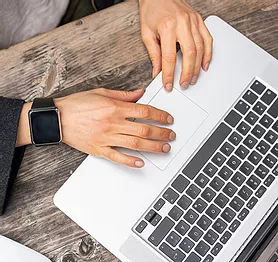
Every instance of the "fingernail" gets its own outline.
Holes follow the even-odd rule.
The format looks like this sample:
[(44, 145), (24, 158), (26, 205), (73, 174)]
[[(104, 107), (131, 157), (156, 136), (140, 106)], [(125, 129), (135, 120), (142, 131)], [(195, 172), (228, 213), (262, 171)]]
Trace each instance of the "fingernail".
[(204, 71), (207, 71), (209, 70), (210, 63), (209, 61), (208, 64), (207, 62), (204, 69), (206, 70)]
[(144, 162), (142, 161), (135, 161), (135, 166), (138, 167), (143, 167), (144, 166)]
[(196, 84), (197, 80), (197, 76), (193, 76), (193, 77), (190, 84), (192, 85)]
[(186, 89), (189, 87), (189, 82), (186, 81), (181, 84), (181, 88)]
[(172, 92), (173, 87), (174, 86), (170, 83), (168, 83), (165, 85), (165, 89), (170, 92), (171, 90)]
[(164, 153), (168, 153), (170, 151), (171, 147), (169, 144), (165, 144), (162, 149)]
[(176, 139), (176, 135), (172, 130), (169, 136), (169, 140), (173, 141), (174, 140)]
[(172, 116), (168, 115), (167, 120), (168, 124), (172, 124), (174, 122), (174, 118)]

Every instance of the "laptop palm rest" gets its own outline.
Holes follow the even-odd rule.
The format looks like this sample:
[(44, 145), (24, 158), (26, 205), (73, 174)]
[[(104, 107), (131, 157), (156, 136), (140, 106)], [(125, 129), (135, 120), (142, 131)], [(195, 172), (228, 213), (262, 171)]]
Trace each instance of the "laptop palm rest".
[[(162, 87), (157, 94), (153, 97), (149, 104), (157, 108), (162, 109), (170, 113), (175, 119), (174, 124), (168, 127), (172, 129), (176, 132), (177, 136), (176, 140), (171, 143), (171, 150), (168, 154), (164, 155), (144, 152), (139, 152), (157, 167), (161, 170), (164, 170), (173, 159), (194, 134), (206, 119), (208, 117), (208, 113), (195, 103), (182, 93), (184, 93), (184, 90), (178, 91), (175, 87), (171, 93), (166, 92)], [(156, 122), (152, 124), (158, 125)], [(139, 119), (138, 122), (142, 122)]]

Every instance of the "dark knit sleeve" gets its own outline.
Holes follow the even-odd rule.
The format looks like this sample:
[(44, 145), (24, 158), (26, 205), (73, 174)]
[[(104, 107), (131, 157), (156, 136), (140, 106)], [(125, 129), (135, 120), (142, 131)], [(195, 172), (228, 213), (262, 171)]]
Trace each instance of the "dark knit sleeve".
[(23, 100), (11, 99), (0, 97), (0, 215), (3, 214), (5, 205), (7, 200), (7, 196), (15, 180), (24, 153), (25, 147), (16, 148), (17, 133), (20, 115), (24, 102)]

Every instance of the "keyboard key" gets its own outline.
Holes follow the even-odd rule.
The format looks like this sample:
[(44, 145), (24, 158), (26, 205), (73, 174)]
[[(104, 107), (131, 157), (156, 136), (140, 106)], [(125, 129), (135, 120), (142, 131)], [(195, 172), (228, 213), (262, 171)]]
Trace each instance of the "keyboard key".
[(266, 188), (264, 186), (260, 186), (260, 187), (255, 194), (256, 197), (261, 198), (264, 194), (266, 192)]
[(174, 250), (168, 245), (166, 243), (162, 243), (160, 247), (159, 248), (161, 251), (173, 261), (178, 262), (182, 262), (184, 260), (185, 256), (185, 254), (184, 254), (179, 250), (178, 249)]
[(243, 99), (249, 103), (249, 104), (253, 105), (258, 98), (258, 96), (253, 93), (253, 92), (249, 90), (243, 95)]
[(277, 157), (278, 157), (278, 144), (274, 144), (276, 145), (272, 148), (271, 153)]
[(192, 225), (197, 220), (199, 216), (196, 212), (191, 209), (189, 209), (189, 211), (185, 214), (184, 219), (189, 223)]
[(172, 184), (172, 187), (178, 191), (180, 193), (182, 193), (185, 189), (190, 183), (190, 181), (182, 175), (180, 174), (175, 180)]
[(184, 236), (186, 233), (190, 228), (190, 227), (185, 221), (181, 220), (176, 226), (175, 229), (180, 235)]
[(264, 180), (264, 185), (268, 187), (274, 182), (275, 178), (273, 175), (269, 175), (265, 181)]
[(201, 258), (194, 253), (191, 253), (188, 257), (184, 262), (200, 262), (201, 260)]
[(242, 116), (235, 111), (233, 110), (231, 110), (229, 114), (228, 114), (224, 120), (227, 123), (231, 126), (234, 127), (237, 125), (242, 118)]
[(251, 133), (259, 139), (263, 136), (266, 131), (265, 129), (258, 125), (257, 125), (252, 129)]
[(242, 145), (241, 144), (237, 150), (236, 150), (235, 154), (240, 158), (243, 160), (246, 158), (250, 151), (245, 147)]
[(277, 262), (278, 260), (278, 255), (275, 254), (273, 255), (272, 256), (268, 262)]
[(268, 114), (274, 118), (277, 118), (278, 116), (278, 100), (277, 98), (271, 107), (268, 111)]
[(239, 172), (236, 172), (234, 176), (233, 176), (231, 180), (232, 180), (233, 184), (234, 183), (239, 187), (242, 185), (246, 178), (246, 177)]
[(250, 111), (244, 119), (245, 121), (251, 125), (254, 125), (257, 121), (259, 118), (253, 111)]
[(263, 114), (267, 107), (263, 104), (261, 102), (257, 102), (255, 106), (254, 105), (253, 109), (257, 114), (261, 115)]
[(247, 206), (247, 209), (248, 207), (251, 211), (257, 203), (259, 201), (254, 197), (252, 197), (249, 201), (246, 206)]
[(244, 175), (249, 176), (252, 171), (254, 170), (254, 166), (249, 163), (250, 162), (245, 161), (241, 166), (239, 169)]
[(261, 141), (260, 142), (256, 148), (256, 150), (259, 150), (257, 151), (264, 155), (267, 153), (270, 148), (270, 146), (263, 140)]
[(135, 229), (138, 233), (142, 233), (147, 226), (147, 223), (145, 221), (141, 221)]
[(213, 248), (211, 251), (211, 253), (215, 256), (217, 256), (223, 247), (220, 243), (217, 243)]
[(250, 88), (254, 91), (259, 95), (261, 95), (264, 91), (266, 88), (265, 86), (258, 81), (256, 80), (252, 85)]
[(236, 132), (233, 132), (231, 136), (230, 136), (228, 140), (234, 145), (236, 146), (240, 143), (243, 138), (243, 137)]
[(182, 241), (179, 246), (184, 252), (189, 253), (194, 246), (195, 245), (189, 238), (185, 237)]
[(229, 230), (233, 233), (237, 230), (241, 223), (240, 224), (240, 220), (239, 222), (236, 218), (229, 227)]
[(242, 221), (246, 218), (249, 213), (249, 211), (245, 208), (243, 209), (242, 210), (238, 216), (238, 219)]
[(228, 226), (222, 219), (218, 218), (215, 222), (212, 227), (217, 233), (222, 234), (227, 227)]
[(273, 122), (274, 122), (272, 118), (267, 115), (264, 115), (260, 121), (260, 124), (266, 128), (269, 128)]
[(159, 214), (155, 214), (157, 215), (149, 222), (154, 226), (155, 226), (159, 223), (162, 218)]
[(204, 241), (200, 241), (198, 245), (196, 246), (195, 251), (202, 257), (204, 257), (206, 255), (210, 248), (211, 247), (207, 245)]
[(215, 177), (211, 182), (210, 185), (214, 190), (219, 191), (223, 186), (225, 184), (223, 180), (222, 181), (219, 177)]
[(220, 239), (220, 241), (222, 244), (226, 244), (228, 242), (232, 235), (230, 232), (226, 231)]
[(214, 219), (217, 217), (220, 212), (220, 209), (213, 204), (211, 204), (208, 209), (207, 209), (205, 213), (211, 218)]
[(226, 142), (224, 144), (220, 149), (221, 152), (228, 157), (228, 155), (229, 157), (235, 148), (234, 147), (234, 145), (233, 147), (230, 143)]
[(213, 133), (204, 144), (201, 148), (195, 155), (189, 163), (183, 170), (182, 172), (190, 179), (194, 179), (195, 177), (215, 152), (228, 136), (231, 132), (232, 129), (222, 122), (216, 129)]
[(265, 104), (270, 105), (276, 97), (277, 95), (269, 89), (268, 89), (261, 98), (261, 99)]
[(238, 197), (237, 196), (233, 198), (229, 205), (237, 212), (241, 210), (240, 209), (244, 206), (244, 202)]
[(216, 242), (219, 237), (219, 235), (217, 233), (210, 229), (206, 234), (205, 233), (204, 239), (208, 244), (212, 245)]
[(272, 129), (278, 133), (278, 119), (273, 126)]
[(220, 208), (224, 208), (229, 201), (229, 199), (223, 194), (221, 193), (215, 198), (214, 203), (217, 204)]
[(243, 101), (241, 100), (236, 104), (235, 109), (243, 115), (245, 115), (250, 108), (250, 106), (246, 103)]
[(233, 173), (232, 170), (225, 166), (219, 171), (218, 175), (226, 181), (230, 178)]
[(276, 167), (272, 170), (272, 174), (276, 176), (278, 175), (278, 165), (276, 165)]
[(254, 190), (256, 190), (260, 183), (261, 183), (260, 179), (253, 175), (247, 180), (246, 184), (251, 188)]
[(259, 177), (262, 179), (264, 179), (267, 175), (269, 173), (269, 169), (264, 166), (265, 165), (260, 164), (257, 168), (254, 173)]
[(168, 242), (172, 247), (176, 247), (177, 245), (181, 239), (181, 238), (178, 234), (173, 231), (168, 235), (167, 239), (166, 237), (166, 242)]
[(204, 188), (207, 184), (209, 181), (209, 180), (205, 175), (201, 173), (201, 175), (200, 173), (196, 179), (195, 178), (195, 183), (202, 188)]
[(262, 158), (262, 156), (258, 153), (255, 151), (254, 151), (249, 155), (248, 160), (255, 165), (259, 165), (258, 164)]
[(206, 231), (211, 224), (212, 222), (207, 216), (203, 215), (198, 221), (197, 224), (200, 228)]
[(208, 187), (208, 188), (205, 189), (201, 196), (203, 197), (201, 198), (204, 198), (207, 202), (211, 202), (213, 198), (214, 198), (216, 194), (213, 190)]
[(179, 196), (180, 195), (173, 190), (174, 189), (168, 188), (163, 195), (163, 198), (167, 200), (169, 203), (174, 204), (174, 203), (178, 198)]
[(236, 192), (238, 188), (231, 183), (230, 182), (224, 187), (223, 191), (227, 196), (232, 197)]
[(250, 149), (253, 149), (256, 144), (258, 141), (258, 140), (251, 135), (248, 135), (246, 139), (245, 139), (243, 143)]
[(207, 206), (207, 204), (202, 199), (198, 198), (193, 205), (193, 207), (197, 212), (202, 213), (205, 209)]
[(193, 201), (186, 196), (184, 194), (178, 201), (177, 203), (182, 209), (187, 210), (187, 209), (191, 204), (192, 202)]
[(227, 165), (234, 170), (236, 170), (241, 163), (240, 159), (239, 159), (235, 156), (231, 156), (229, 160), (227, 161)]
[(198, 196), (201, 191), (196, 185), (193, 184), (191, 185), (190, 186), (186, 191), (186, 194), (192, 198), (194, 199)]
[(242, 121), (238, 127), (237, 126), (237, 131), (244, 136), (248, 133), (251, 128), (247, 123), (243, 121), (243, 123)]
[(264, 158), (263, 162), (266, 166), (270, 168), (270, 169), (273, 168), (277, 161), (277, 159), (273, 156), (269, 154)]
[(213, 177), (214, 175), (218, 170), (218, 168), (214, 165), (212, 163), (208, 163), (204, 169), (203, 172), (210, 177)]
[(158, 214), (153, 210), (150, 210), (146, 216), (145, 215), (145, 220), (149, 222)]
[(203, 234), (203, 233), (198, 227), (194, 226), (190, 231), (188, 234), (188, 235), (192, 240), (196, 242), (200, 239)]
[(214, 258), (210, 255), (208, 255), (204, 260), (203, 262), (213, 262)]
[(179, 208), (176, 206), (174, 206), (170, 211), (168, 215), (173, 219), (173, 220), (178, 221), (183, 214), (183, 211)]
[(278, 137), (278, 135), (271, 130), (267, 132), (267, 133), (264, 137), (265, 140), (271, 144), (274, 144), (276, 141)]
[(226, 160), (226, 157), (220, 153), (219, 152), (217, 153), (216, 154), (212, 159), (212, 162), (219, 167), (221, 167)]
[(248, 187), (244, 185), (240, 190), (238, 194), (242, 199), (246, 201), (250, 198), (252, 194), (252, 190), (248, 188)]
[(229, 223), (232, 221), (236, 214), (233, 210), (228, 207), (222, 212), (221, 216), (223, 219)]
[(154, 210), (155, 209), (158, 211), (160, 211), (163, 206), (164, 206), (165, 202), (164, 200), (160, 198), (156, 203), (154, 206)]
[(165, 217), (162, 221), (150, 236), (148, 239), (154, 246), (158, 246), (160, 243), (169, 232), (172, 228), (174, 226), (174, 222), (167, 217)]

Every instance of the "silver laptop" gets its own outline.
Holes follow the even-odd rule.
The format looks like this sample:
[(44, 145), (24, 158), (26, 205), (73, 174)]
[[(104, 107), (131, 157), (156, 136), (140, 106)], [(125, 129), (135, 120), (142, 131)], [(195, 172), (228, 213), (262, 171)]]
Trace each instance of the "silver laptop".
[(123, 152), (145, 158), (145, 168), (135, 170), (93, 157), (89, 156), (55, 195), (54, 202), (60, 209), (122, 261), (127, 262), (161, 262), (165, 261), (184, 262), (221, 262), (236, 261), (256, 233), (277, 205), (278, 142), (278, 61), (216, 16), (211, 16), (205, 21), (215, 41), (213, 60), (208, 73), (202, 73), (197, 84), (187, 90), (181, 90), (178, 81), (181, 70), (181, 56), (179, 52), (175, 74), (175, 87), (172, 93), (165, 92), (162, 86), (161, 73), (150, 85), (139, 103), (149, 104), (167, 111), (175, 117), (175, 122), (172, 127), (177, 134), (177, 139), (172, 144), (172, 150), (167, 156), (119, 149)]

